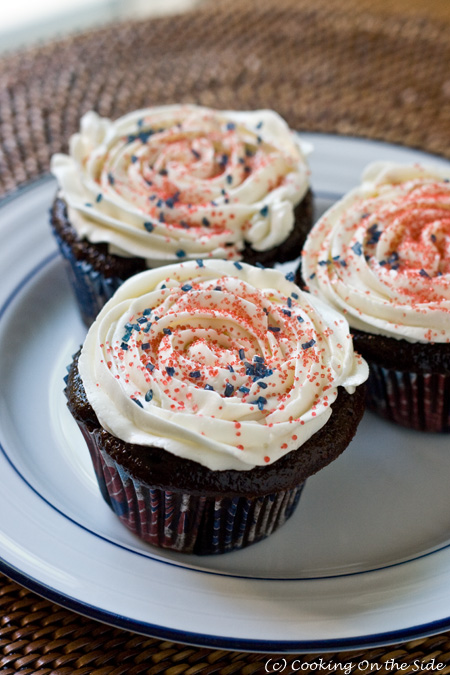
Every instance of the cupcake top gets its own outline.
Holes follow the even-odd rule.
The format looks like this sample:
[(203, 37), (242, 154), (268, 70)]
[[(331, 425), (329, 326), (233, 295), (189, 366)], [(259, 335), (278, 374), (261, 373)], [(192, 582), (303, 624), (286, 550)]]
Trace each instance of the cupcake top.
[(309, 188), (308, 168), (297, 138), (278, 114), (267, 110), (249, 112), (217, 111), (192, 105), (172, 105), (139, 110), (112, 121), (89, 111), (82, 119), (80, 132), (70, 138), (70, 155), (57, 154), (52, 158), (51, 169), (59, 184), (60, 194), (67, 203), (69, 220), (80, 238), (86, 238), (92, 243), (108, 243), (110, 253), (122, 256), (144, 258), (150, 267), (183, 259), (216, 258), (239, 259), (246, 242), (256, 251), (266, 251), (282, 243), (293, 229), (295, 205), (299, 203)]
[(364, 173), (361, 185), (352, 191), (323, 215), (309, 234), (302, 255), (302, 276), (310, 291), (344, 313), (351, 327), (370, 333), (421, 343), (450, 343), (450, 170), (418, 166), (403, 166), (381, 161), (369, 166)]
[(298, 448), (326, 423), (332, 413), (331, 405), (336, 399), (338, 385), (351, 392), (367, 378), (367, 364), (354, 352), (347, 321), (336, 312), (300, 289), (280, 272), (229, 261), (204, 261), (200, 260), (144, 271), (126, 281), (102, 310), (89, 331), (79, 359), (78, 367), (88, 400), (103, 428), (125, 442), (160, 447), (178, 456), (195, 461), (212, 470), (244, 470), (272, 463), (292, 450)]

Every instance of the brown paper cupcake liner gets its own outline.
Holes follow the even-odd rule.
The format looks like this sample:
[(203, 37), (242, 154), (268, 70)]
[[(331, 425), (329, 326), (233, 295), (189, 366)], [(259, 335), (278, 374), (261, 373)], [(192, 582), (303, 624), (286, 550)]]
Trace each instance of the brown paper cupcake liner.
[(406, 372), (383, 368), (374, 363), (370, 363), (370, 372), (367, 389), (367, 407), (371, 410), (389, 420), (403, 426), (422, 431), (437, 432), (450, 432), (450, 376), (437, 373), (424, 373)]
[(217, 554), (243, 548), (264, 539), (281, 526), (293, 513), (298, 503), (304, 483), (294, 488), (267, 495), (251, 498), (243, 496), (199, 496), (176, 490), (169, 490), (147, 485), (142, 481), (133, 477), (102, 448), (94, 432), (90, 432), (86, 426), (79, 422), (80, 428), (87, 443), (102, 496), (124, 525), (142, 540), (155, 546), (198, 555)]

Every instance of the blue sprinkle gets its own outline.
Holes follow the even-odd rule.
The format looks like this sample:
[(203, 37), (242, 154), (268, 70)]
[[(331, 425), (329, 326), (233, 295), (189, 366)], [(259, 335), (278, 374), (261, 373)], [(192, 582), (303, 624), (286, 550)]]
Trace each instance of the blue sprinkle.
[(131, 336), (131, 334), (130, 333), (126, 333), (122, 338), (122, 339), (124, 342), (128, 342)]
[(88, 207), (92, 207), (92, 203), (85, 203), (85, 206)]
[(152, 308), (147, 308), (142, 312), (143, 316), (148, 316), (150, 315), (152, 310), (150, 309)]
[(432, 234), (430, 237), (430, 238), (432, 242), (436, 242), (437, 238), (436, 239), (436, 235)]
[(338, 261), (340, 259), (340, 255), (339, 254), (337, 255), (332, 257), (333, 262), (334, 261)]
[(142, 350), (146, 351), (150, 349), (150, 343), (142, 343), (141, 348)]
[(301, 316), (297, 316), (297, 321), (298, 319), (299, 323), (303, 323), (304, 322), (304, 318)]
[(137, 123), (138, 128), (142, 128), (142, 127), (144, 123), (144, 119), (142, 118), (138, 120)]
[(419, 273), (420, 273), (421, 276), (429, 278), (429, 276), (427, 272), (422, 268)]
[(260, 136), (257, 136), (257, 144), (263, 143), (262, 142), (263, 139)]
[(236, 124), (232, 122), (228, 122), (226, 126), (227, 130), (234, 130), (236, 128)]
[(305, 350), (313, 346), (317, 342), (313, 339), (312, 338), (309, 342), (303, 343), (302, 342), (301, 348)]
[(319, 261), (318, 264), (320, 266), (327, 266), (331, 264), (331, 261), (327, 260), (321, 260), (323, 261)]
[(268, 317), (269, 313), (269, 312), (266, 307), (263, 307), (263, 311)]
[(168, 208), (173, 208), (175, 203), (175, 202), (174, 198), (169, 198), (165, 200), (165, 203)]
[(341, 260), (340, 263), (342, 267), (347, 267), (347, 262), (345, 260)]
[(391, 254), (387, 260), (387, 262), (391, 264), (398, 261), (399, 260), (399, 256), (397, 252), (395, 252)]
[(224, 195), (225, 197), (226, 193), (225, 189), (223, 189), (222, 187), (221, 191), (222, 195)]
[(160, 212), (159, 217), (159, 221), (164, 223), (165, 221), (165, 216), (163, 212)]
[(375, 231), (370, 238), (367, 243), (368, 245), (372, 245), (378, 243), (382, 233), (381, 231)]
[(391, 270), (394, 270), (395, 271), (399, 269), (399, 264), (394, 264), (392, 265), (391, 266)]
[(186, 257), (186, 255), (185, 251), (180, 249), (180, 250), (177, 251), (176, 254), (177, 257), (180, 258)]
[(270, 326), (268, 326), (268, 330), (274, 332), (278, 332), (280, 331), (280, 327)]
[(242, 270), (243, 268), (241, 264), (237, 261), (236, 261), (233, 263), (235, 267), (239, 270)]
[(227, 368), (231, 373), (234, 373), (235, 372), (232, 366), (230, 365), (228, 365)]
[(162, 199), (158, 199), (157, 203), (156, 204), (157, 207), (160, 208), (163, 206), (164, 202)]
[(251, 402), (251, 404), (256, 404), (259, 410), (263, 410), (264, 406), (267, 402), (267, 399), (261, 396), (256, 400)]
[(351, 248), (353, 252), (357, 255), (362, 255), (363, 252), (361, 243), (360, 242), (356, 242)]
[(192, 285), (188, 284), (184, 284), (180, 289), (186, 292), (191, 290), (192, 289)]
[(149, 200), (152, 201), (154, 201), (156, 199), (156, 195), (151, 195), (150, 197), (149, 195)]
[(148, 333), (150, 330), (152, 326), (152, 324), (150, 321), (144, 329), (143, 328), (144, 332)]
[(125, 350), (125, 351), (129, 349), (128, 343), (127, 345), (125, 342), (122, 342), (121, 345), (121, 349)]
[(254, 155), (253, 151), (251, 149), (247, 148), (246, 147), (245, 153), (247, 157), (253, 157)]
[(209, 227), (210, 225), (210, 224), (209, 220), (205, 217), (203, 217), (202, 222), (202, 223), (205, 227)]
[(256, 125), (256, 129), (258, 129), (262, 128), (263, 124), (263, 121), (261, 121)]
[(112, 173), (108, 173), (108, 181), (110, 185), (114, 185), (115, 180), (113, 175)]
[(265, 267), (262, 263), (258, 262), (257, 263), (256, 261), (255, 266), (261, 269), (265, 269)]
[(265, 382), (259, 381), (258, 380), (257, 384), (260, 388), (265, 389), (266, 389), (268, 385)]
[(144, 408), (143, 407), (142, 403), (138, 400), (132, 397), (131, 396), (131, 400), (135, 402), (140, 408)]
[(168, 171), (164, 168), (159, 171), (159, 174), (163, 176), (167, 176), (168, 175)]
[(267, 216), (269, 212), (269, 208), (266, 204), (260, 211), (260, 213), (263, 217), (267, 217)]
[(380, 260), (379, 263), (380, 266), (385, 266), (387, 264), (385, 260)]
[(288, 297), (287, 300), (287, 304), (290, 309), (292, 306), (292, 301), (291, 297)]
[(145, 229), (149, 232), (152, 232), (154, 230), (154, 226), (151, 222), (148, 221), (144, 222), (144, 224)]
[(168, 328), (163, 328), (163, 333), (166, 335), (171, 335), (172, 333), (172, 331)]
[(161, 289), (166, 289), (167, 288), (166, 284), (163, 284), (161, 287)]
[(233, 177), (231, 175), (227, 175), (226, 178), (226, 182), (229, 184), (231, 184), (233, 180)]
[(138, 325), (139, 324), (142, 325), (142, 324), (147, 322), (147, 319), (144, 317), (142, 317), (137, 320)]
[(200, 378), (201, 376), (201, 375), (200, 371), (196, 370), (198, 371), (193, 371), (189, 373), (189, 376), (192, 378)]
[(238, 161), (238, 163), (243, 164), (244, 164), (245, 161), (244, 158), (239, 158)]
[(189, 223), (185, 222), (187, 221), (181, 220), (180, 223), (181, 227), (183, 227), (185, 229), (189, 229), (190, 227)]
[(239, 356), (240, 359), (243, 360), (245, 359), (245, 352), (243, 348), (240, 348), (238, 352)]
[(197, 259), (196, 262), (199, 267), (204, 267), (204, 263), (202, 259)]
[(133, 164), (137, 162), (138, 161), (138, 157), (134, 155), (132, 155), (130, 159)]
[(282, 312), (289, 317), (291, 316), (291, 311), (287, 310), (288, 309), (283, 309)]
[(225, 397), (231, 397), (234, 392), (234, 387), (231, 383), (227, 383), (225, 389), (224, 393)]
[(200, 159), (201, 156), (200, 153), (195, 150), (196, 149), (191, 148), (191, 151), (192, 153), (196, 159)]
[(153, 364), (149, 362), (149, 363), (146, 364), (146, 369), (150, 371), (150, 372), (154, 372), (153, 371), (155, 368), (154, 364)]
[(299, 295), (297, 293), (293, 292), (292, 291), (291, 296), (292, 298), (297, 299), (299, 298)]
[(253, 361), (257, 363), (264, 364), (264, 358), (260, 356), (256, 355), (253, 356)]
[(288, 272), (285, 276), (286, 280), (290, 282), (294, 282), (295, 278), (295, 276), (294, 272), (290, 271), (292, 272)]
[(175, 371), (174, 367), (169, 366), (165, 368), (168, 375), (171, 377), (175, 374)]
[(150, 402), (153, 398), (153, 393), (152, 389), (150, 389), (146, 392), (145, 397), (145, 401)]
[(213, 290), (217, 291), (221, 291), (222, 290), (221, 286), (216, 286)]
[(244, 386), (241, 386), (239, 389), (239, 391), (245, 394), (248, 394), (250, 391), (250, 389)]
[(214, 389), (211, 385), (207, 384), (204, 387), (205, 390), (214, 391)]

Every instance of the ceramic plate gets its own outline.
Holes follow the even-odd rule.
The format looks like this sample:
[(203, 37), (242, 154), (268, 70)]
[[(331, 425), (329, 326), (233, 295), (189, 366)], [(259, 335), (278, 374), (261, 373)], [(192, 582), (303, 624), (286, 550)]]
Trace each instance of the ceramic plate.
[[(81, 613), (119, 627), (178, 642), (224, 648), (270, 652), (326, 651), (391, 643), (450, 629), (450, 456), (447, 436), (410, 432), (366, 414), (351, 445), (339, 459), (307, 482), (297, 512), (285, 526), (266, 540), (248, 549), (216, 557), (197, 558), (158, 550), (142, 543), (124, 528), (102, 500), (81, 435), (66, 409), (62, 391), (64, 371), (85, 335), (47, 220), (56, 184), (46, 177), (0, 204), (0, 541), (1, 569), (17, 581), (48, 598)], [(362, 169), (369, 161), (386, 158), (401, 161), (429, 161), (449, 166), (443, 160), (397, 146), (351, 138), (306, 134), (302, 137), (315, 146), (311, 159), (312, 179), (319, 213), (358, 181)]]

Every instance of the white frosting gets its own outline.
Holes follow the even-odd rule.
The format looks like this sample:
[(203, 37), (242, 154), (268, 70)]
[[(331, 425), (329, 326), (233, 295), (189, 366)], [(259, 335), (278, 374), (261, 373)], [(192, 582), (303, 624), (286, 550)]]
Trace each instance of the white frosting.
[(346, 319), (299, 288), (279, 272), (226, 261), (192, 262), (147, 270), (126, 281), (102, 310), (89, 331), (79, 361), (79, 370), (88, 398), (103, 428), (126, 442), (161, 447), (175, 455), (193, 460), (213, 470), (237, 469), (243, 470), (271, 463), (304, 443), (328, 421), (339, 385), (351, 393), (367, 378), (367, 364), (354, 353)]
[(364, 173), (362, 183), (325, 213), (310, 232), (302, 254), (302, 275), (311, 292), (345, 314), (352, 328), (414, 342), (450, 342), (450, 171), (431, 167), (405, 166), (381, 161), (369, 166)]
[(171, 105), (136, 111), (114, 121), (102, 118), (92, 111), (82, 117), (80, 131), (70, 139), (70, 155), (57, 154), (52, 157), (51, 170), (58, 180), (61, 196), (67, 201), (69, 218), (80, 238), (86, 238), (93, 243), (106, 242), (111, 253), (127, 257), (134, 256), (146, 259), (148, 267), (184, 259), (215, 257), (238, 259), (246, 241), (259, 252), (270, 249), (284, 242), (294, 226), (294, 206), (299, 203), (308, 189), (309, 171), (298, 140), (278, 114), (268, 110), (248, 112), (218, 111), (191, 105)]

